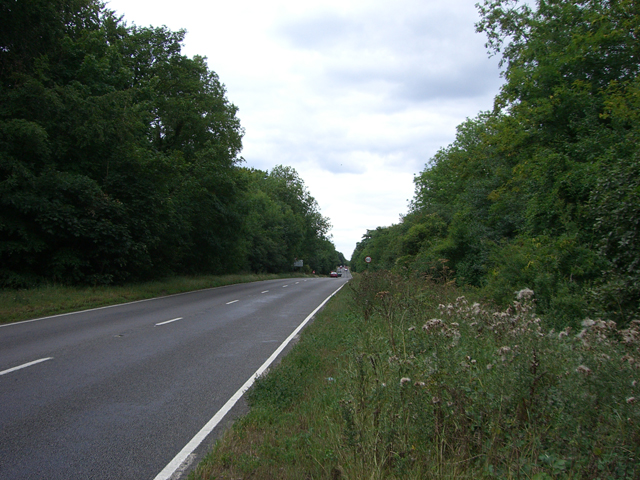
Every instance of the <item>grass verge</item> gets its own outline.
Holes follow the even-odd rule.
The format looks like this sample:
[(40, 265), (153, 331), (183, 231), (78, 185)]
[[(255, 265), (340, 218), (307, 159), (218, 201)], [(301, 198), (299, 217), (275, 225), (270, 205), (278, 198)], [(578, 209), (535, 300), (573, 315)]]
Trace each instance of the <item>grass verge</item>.
[(633, 479), (640, 477), (640, 399), (637, 379), (640, 362), (640, 324), (620, 331), (614, 324), (586, 318), (580, 331), (552, 331), (535, 313), (534, 292), (525, 289), (506, 311), (497, 311), (461, 296), (452, 286), (399, 278), (385, 272), (359, 276), (330, 301), (287, 356), (248, 392), (250, 413), (235, 423), (190, 476), (190, 480), (235, 479), (384, 479), (507, 478), (546, 480), (554, 478)]
[(239, 275), (176, 277), (156, 281), (118, 286), (80, 287), (71, 287), (55, 285), (47, 285), (30, 289), (0, 291), (0, 323), (7, 323), (76, 311), (186, 292), (235, 284), (295, 276), (295, 274), (279, 275), (237, 274)]

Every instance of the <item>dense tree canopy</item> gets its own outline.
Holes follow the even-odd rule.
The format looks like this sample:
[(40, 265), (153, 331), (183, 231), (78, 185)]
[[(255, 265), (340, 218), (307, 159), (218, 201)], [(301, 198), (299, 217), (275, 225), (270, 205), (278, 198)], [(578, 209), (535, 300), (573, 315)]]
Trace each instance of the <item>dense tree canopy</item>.
[[(319, 213), (316, 205), (293, 170), (279, 167), (270, 172), (247, 172), (240, 168), (243, 131), (234, 105), (227, 100), (224, 86), (202, 57), (189, 58), (180, 53), (184, 32), (158, 28), (129, 27), (96, 0), (0, 0), (0, 285), (23, 286), (46, 280), (76, 283), (104, 283), (178, 273), (218, 273), (252, 269), (270, 271), (290, 270), (295, 257), (310, 259), (334, 248), (327, 238), (328, 222)], [(267, 178), (256, 186), (248, 176)], [(264, 217), (255, 212), (262, 207)]]
[(454, 273), (457, 282), (477, 286), (497, 301), (507, 301), (518, 288), (534, 288), (540, 310), (556, 320), (559, 326), (578, 321), (588, 314), (606, 316), (624, 323), (639, 317), (640, 283), (640, 183), (639, 132), (640, 6), (633, 0), (538, 0), (534, 6), (511, 0), (486, 0), (479, 8), (482, 18), (476, 27), (487, 34), (490, 53), (501, 55), (505, 81), (491, 113), (483, 113), (459, 126), (455, 143), (439, 151), (416, 179), (416, 191), (411, 210), (400, 225), (369, 233), (354, 252), (357, 270), (365, 267), (357, 260), (383, 241), (394, 247), (395, 253), (382, 261), (380, 267), (404, 269), (435, 276)]
[(255, 271), (276, 272), (286, 270), (296, 260), (301, 259), (307, 266), (306, 271), (315, 270), (319, 273), (327, 274), (339, 264), (344, 264), (344, 258), (335, 248), (327, 236), (330, 227), (328, 219), (320, 214), (317, 203), (310, 195), (296, 171), (290, 167), (276, 166), (269, 173), (258, 170), (244, 170), (249, 187), (249, 191), (246, 197), (247, 227), (246, 237), (248, 244), (247, 249), (251, 268)]

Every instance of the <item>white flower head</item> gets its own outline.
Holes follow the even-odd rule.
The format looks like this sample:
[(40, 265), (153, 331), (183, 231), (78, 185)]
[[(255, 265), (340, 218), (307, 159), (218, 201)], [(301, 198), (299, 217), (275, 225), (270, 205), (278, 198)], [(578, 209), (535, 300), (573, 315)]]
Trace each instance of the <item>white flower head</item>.
[(519, 300), (528, 300), (534, 297), (534, 291), (527, 288), (526, 288), (516, 292), (516, 298)]

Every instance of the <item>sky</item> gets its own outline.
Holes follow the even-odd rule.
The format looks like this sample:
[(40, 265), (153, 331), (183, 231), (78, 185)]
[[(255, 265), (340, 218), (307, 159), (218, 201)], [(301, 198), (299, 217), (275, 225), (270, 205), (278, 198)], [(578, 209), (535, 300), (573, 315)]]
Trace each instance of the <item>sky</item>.
[(116, 11), (128, 25), (166, 27), (187, 30), (182, 52), (189, 57), (196, 55), (207, 57), (209, 69), (217, 73), (227, 90), (227, 99), (239, 108), (238, 116), (245, 131), (242, 156), (245, 166), (270, 171), (276, 164), (294, 167), (324, 216), (330, 218), (332, 242), (349, 260), (355, 247), (367, 230), (399, 223), (414, 194), (413, 176), (423, 171), (436, 152), (454, 142), (457, 125), (491, 108), (502, 81), (497, 58), (488, 56), (484, 34), (475, 33), (475, 24), (479, 19), (474, 0), (178, 0), (107, 0), (107, 8)]

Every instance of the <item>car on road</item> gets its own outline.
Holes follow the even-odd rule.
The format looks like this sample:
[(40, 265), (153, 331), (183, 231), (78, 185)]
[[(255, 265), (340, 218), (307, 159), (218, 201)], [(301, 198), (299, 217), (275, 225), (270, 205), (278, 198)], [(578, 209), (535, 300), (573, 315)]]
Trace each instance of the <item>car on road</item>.
[(331, 277), (336, 277), (337, 279), (338, 275), (337, 272), (333, 271), (331, 271), (330, 276)]

